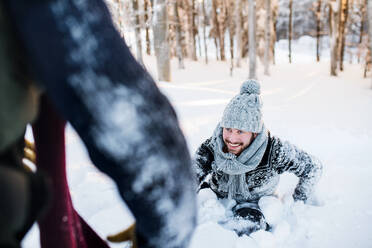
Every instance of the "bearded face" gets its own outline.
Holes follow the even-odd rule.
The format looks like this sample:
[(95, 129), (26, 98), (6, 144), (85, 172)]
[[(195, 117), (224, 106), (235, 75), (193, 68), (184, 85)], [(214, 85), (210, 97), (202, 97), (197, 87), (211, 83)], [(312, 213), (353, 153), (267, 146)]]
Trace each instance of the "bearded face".
[(226, 150), (228, 152), (236, 155), (236, 156), (240, 155), (243, 150), (249, 146), (256, 136), (257, 135), (251, 132), (248, 132), (237, 129), (231, 128), (223, 128), (223, 140), (225, 144)]

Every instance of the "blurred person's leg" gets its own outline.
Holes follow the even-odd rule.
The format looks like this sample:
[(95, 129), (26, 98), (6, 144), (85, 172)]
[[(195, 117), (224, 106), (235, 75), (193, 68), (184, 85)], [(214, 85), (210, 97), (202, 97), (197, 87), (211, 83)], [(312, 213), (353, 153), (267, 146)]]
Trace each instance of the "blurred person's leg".
[(39, 222), (41, 246), (46, 247), (63, 248), (67, 247), (72, 248), (95, 248), (93, 247), (102, 248), (108, 247), (105, 241), (103, 241), (85, 221), (78, 215), (73, 206), (66, 175), (65, 146), (65, 122), (55, 110), (53, 106), (45, 95), (41, 99), (39, 117), (33, 125), (34, 138), (37, 155), (37, 168), (45, 173), (51, 181), (51, 188), (52, 198), (51, 205), (45, 216)]

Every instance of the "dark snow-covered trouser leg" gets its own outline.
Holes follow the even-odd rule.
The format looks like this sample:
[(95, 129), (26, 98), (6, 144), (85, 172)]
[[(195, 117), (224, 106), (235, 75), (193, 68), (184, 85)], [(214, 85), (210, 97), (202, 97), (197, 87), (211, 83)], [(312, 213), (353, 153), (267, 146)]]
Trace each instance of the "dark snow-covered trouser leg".
[(254, 225), (250, 226), (243, 230), (240, 230), (236, 233), (240, 236), (244, 234), (248, 235), (252, 233), (261, 229), (264, 230), (268, 230), (269, 226), (266, 222), (264, 216), (260, 210), (257, 204), (253, 203), (242, 203), (244, 204), (239, 204), (237, 205), (232, 209), (235, 216), (251, 221)]
[(139, 248), (184, 248), (188, 246), (196, 221), (196, 203), (190, 157), (185, 138), (182, 133), (174, 110), (166, 97), (162, 94), (149, 74), (138, 64), (113, 24), (110, 13), (103, 0), (55, 0), (51, 1), (7, 0), (4, 4), (27, 55), (26, 59), (31, 66), (33, 74), (64, 119), (70, 122), (84, 143), (94, 165), (114, 180), (123, 199), (136, 219), (136, 230)]

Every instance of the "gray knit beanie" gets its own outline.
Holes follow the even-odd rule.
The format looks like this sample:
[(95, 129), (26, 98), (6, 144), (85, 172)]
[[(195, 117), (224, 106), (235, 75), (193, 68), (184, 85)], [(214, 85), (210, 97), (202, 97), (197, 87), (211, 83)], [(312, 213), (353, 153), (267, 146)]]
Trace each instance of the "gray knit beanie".
[(254, 80), (250, 79), (242, 84), (239, 94), (232, 99), (226, 107), (223, 114), (221, 122), (221, 126), (227, 128), (233, 128), (249, 132), (258, 133), (262, 132), (263, 127), (263, 123), (261, 110), (262, 106), (262, 102), (259, 95), (260, 93), (260, 86), (258, 82)]

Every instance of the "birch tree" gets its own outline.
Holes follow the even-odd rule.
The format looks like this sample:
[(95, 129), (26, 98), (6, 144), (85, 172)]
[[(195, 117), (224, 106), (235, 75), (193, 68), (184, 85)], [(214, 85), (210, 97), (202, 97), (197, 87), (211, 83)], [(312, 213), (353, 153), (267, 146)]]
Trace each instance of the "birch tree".
[(212, 36), (216, 38), (215, 42), (216, 46), (216, 49), (219, 49), (219, 56), (220, 60), (225, 61), (225, 52), (224, 35), (226, 30), (225, 23), (226, 15), (224, 5), (222, 0), (212, 0), (212, 12), (213, 26), (211, 31), (212, 35)]
[(316, 61), (319, 62), (320, 60), (320, 39), (321, 33), (321, 12), (322, 0), (318, 0), (317, 4), (316, 13), (315, 11), (316, 19)]
[[(370, 45), (369, 49), (371, 52), (372, 48), (372, 1), (370, 0), (369, 0), (367, 4), (368, 14), (368, 22), (369, 30), (368, 28), (369, 38), (369, 47)], [(371, 87), (372, 89), (372, 85), (371, 83)]]
[(106, 2), (111, 15), (112, 15), (113, 22), (120, 35), (126, 42), (129, 48), (130, 47), (131, 47), (130, 39), (125, 39), (124, 33), (126, 32), (125, 27), (131, 26), (130, 13), (131, 15), (132, 10), (131, 10), (128, 2), (123, 2), (119, 0), (115, 0), (111, 1)]
[(361, 4), (361, 13), (362, 11), (361, 15), (360, 26), (360, 30), (359, 43), (362, 43), (364, 30), (364, 23), (366, 19), (367, 15), (367, 11), (366, 11), (368, 4), (368, 0), (364, 0)]
[(263, 65), (265, 64), (264, 59), (266, 40), (265, 36), (266, 34), (266, 13), (267, 15), (266, 8), (266, 0), (262, 0), (264, 1), (257, 1), (255, 6), (256, 12), (256, 41), (256, 53), (257, 57)]
[(122, 37), (122, 38), (124, 37), (123, 32), (124, 34), (123, 27), (123, 21), (122, 14), (124, 6), (123, 5), (120, 0), (116, 0), (117, 7), (117, 11), (115, 11), (114, 18), (116, 20), (116, 24), (120, 34)]
[(249, 78), (253, 79), (257, 79), (256, 70), (256, 17), (255, 4), (255, 0), (249, 0), (249, 8), (248, 15), (249, 21), (248, 19), (249, 31), (248, 35), (249, 37)]
[(242, 17), (242, 58), (246, 58), (249, 57), (249, 53), (248, 55), (249, 49), (249, 1), (247, 0), (241, 0), (242, 2), (242, 13), (241, 11)]
[(345, 28), (347, 20), (348, 14), (348, 0), (340, 0), (339, 3), (339, 29), (338, 36), (339, 34), (338, 43), (338, 51), (339, 67), (340, 71), (343, 71), (344, 47), (345, 49)]
[(288, 51), (289, 63), (291, 63), (292, 59), (291, 49), (292, 33), (292, 21), (293, 5), (293, 0), (289, 0), (289, 14), (288, 31)]
[(145, 30), (146, 48), (146, 53), (149, 55), (151, 55), (151, 49), (150, 34), (149, 30), (151, 25), (149, 23), (151, 19), (149, 14), (150, 12), (151, 4), (150, 0), (144, 0), (144, 12)]
[(278, 13), (278, 1), (276, 0), (271, 1), (273, 2), (272, 14), (273, 26), (272, 43), (271, 47), (272, 51), (272, 57), (273, 65), (275, 65), (275, 44), (277, 37), (276, 33), (277, 33), (276, 29)]
[(188, 33), (189, 35), (188, 28), (188, 9), (187, 5), (184, 0), (180, 0), (178, 3), (178, 12), (180, 21), (181, 37), (180, 36), (181, 40), (182, 53), (183, 57), (190, 57), (190, 53), (188, 43), (187, 45)]
[(206, 27), (208, 23), (208, 20), (206, 12), (205, 4), (205, 0), (202, 0), (202, 4), (203, 20), (203, 33), (204, 47), (205, 59), (205, 63), (208, 64), (208, 59), (207, 44), (206, 31)]
[(338, 37), (337, 33), (338, 29), (338, 5), (336, 1), (337, 0), (331, 0), (329, 4), (329, 19), (330, 39), (331, 55), (330, 68), (330, 72), (331, 76), (337, 76), (337, 62), (338, 56), (337, 58), (338, 52), (337, 54), (338, 42)]
[(188, 40), (187, 44), (188, 48), (188, 54), (189, 58), (195, 61), (197, 60), (196, 53), (196, 46), (195, 33), (196, 35), (195, 28), (195, 7), (194, 0), (184, 0), (184, 4), (186, 9), (187, 17), (188, 36)]
[(168, 23), (167, 18), (168, 20), (167, 13), (168, 15), (167, 8), (167, 0), (154, 0), (154, 6), (153, 10), (154, 10), (153, 22), (154, 40), (155, 54), (157, 62), (158, 79), (161, 81), (166, 81), (171, 82), (170, 59), (170, 49), (168, 41)]
[(134, 16), (135, 36), (137, 52), (136, 55), (137, 61), (143, 64), (142, 49), (141, 29), (140, 19), (139, 10), (138, 0), (132, 0), (132, 5)]
[(203, 57), (202, 56), (201, 36), (199, 30), (200, 25), (201, 21), (201, 15), (200, 2), (197, 2), (196, 5), (195, 10), (196, 14), (195, 19), (195, 30), (198, 47), (198, 52), (199, 58)]
[(234, 75), (233, 74), (234, 64), (234, 43), (235, 25), (233, 15), (235, 12), (236, 3), (234, 3), (234, 0), (224, 0), (224, 3), (226, 7), (227, 19), (227, 23), (229, 31), (230, 47), (230, 76)]
[(191, 22), (190, 28), (192, 39), (192, 49), (193, 47), (192, 59), (195, 61), (197, 61), (196, 45), (196, 41), (197, 31), (198, 31), (196, 25), (196, 17), (197, 13), (195, 4), (195, 0), (191, 0), (191, 14), (190, 12)]
[(271, 27), (270, 22), (271, 24), (271, 1), (269, 0), (265, 0), (266, 17), (265, 22), (265, 41), (264, 60), (264, 73), (265, 75), (269, 75), (269, 62), (271, 42), (271, 34), (270, 36)]
[(367, 14), (366, 11), (368, 3), (368, 0), (363, 0), (360, 7), (361, 11), (360, 25), (359, 34), (359, 46), (357, 58), (358, 58), (358, 63), (360, 63), (361, 51), (360, 51), (363, 46), (363, 43), (364, 31), (365, 33), (364, 29), (365, 29), (364, 25), (366, 18)]
[(217, 0), (211, 0), (212, 2), (212, 24), (211, 35), (212, 37), (213, 35), (216, 48), (216, 55), (217, 61), (220, 57), (221, 59), (221, 54), (219, 53), (219, 49), (218, 38), (220, 37), (219, 32), (220, 31), (218, 19), (217, 6)]
[(242, 9), (243, 5), (242, 0), (236, 0), (235, 9), (235, 24), (236, 44), (236, 65), (238, 68), (241, 67), (241, 62), (243, 51), (243, 39), (242, 20)]
[(181, 0), (174, 0), (173, 4), (173, 8), (175, 20), (176, 46), (176, 51), (177, 57), (179, 61), (179, 69), (185, 69), (182, 51), (181, 31), (181, 24), (178, 11), (178, 2)]

